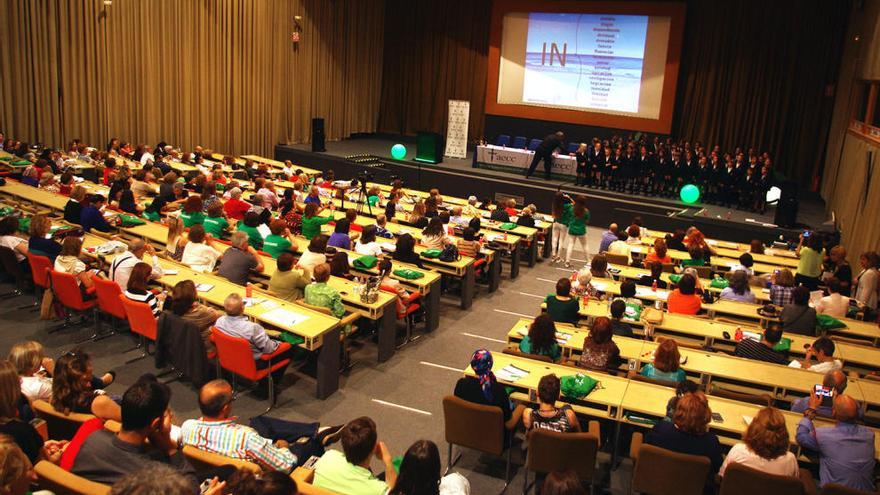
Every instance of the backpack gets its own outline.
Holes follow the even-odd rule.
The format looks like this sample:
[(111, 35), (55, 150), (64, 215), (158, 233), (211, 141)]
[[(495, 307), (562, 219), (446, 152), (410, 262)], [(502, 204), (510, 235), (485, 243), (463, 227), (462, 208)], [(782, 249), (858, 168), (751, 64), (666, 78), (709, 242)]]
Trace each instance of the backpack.
[(451, 244), (447, 244), (442, 250), (439, 256), (438, 255), (438, 260), (444, 262), (452, 262), (456, 261), (460, 259), (460, 254), (456, 246)]

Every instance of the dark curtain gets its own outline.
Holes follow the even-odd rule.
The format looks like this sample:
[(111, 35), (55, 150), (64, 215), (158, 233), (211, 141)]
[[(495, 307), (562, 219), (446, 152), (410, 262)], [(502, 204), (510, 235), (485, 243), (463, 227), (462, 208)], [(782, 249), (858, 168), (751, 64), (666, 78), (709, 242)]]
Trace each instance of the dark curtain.
[[(689, 0), (672, 136), (733, 150), (737, 146), (771, 152), (777, 170), (807, 186), (822, 162), (834, 95), (826, 96), (826, 86), (835, 83), (852, 0), (831, 1), (823, 0)], [(412, 134), (422, 129), (445, 133), (448, 98), (471, 100), (470, 137), (483, 136), (488, 29), (492, 3), (487, 0), (424, 0), (418, 2), (387, 0), (382, 91), (378, 127), (381, 132)]]
[(776, 169), (803, 185), (809, 185), (823, 157), (833, 103), (833, 95), (826, 95), (826, 87), (835, 83), (851, 5), (851, 1), (797, 0), (735, 0), (713, 1), (692, 0), (688, 2), (686, 26), (673, 135), (704, 142), (709, 147), (718, 143), (725, 151), (741, 146), (770, 151)]
[(386, 5), (384, 65), (378, 125), (379, 131), (398, 134), (411, 134), (425, 130), (445, 133), (449, 99), (470, 100), (469, 137), (479, 136), (483, 133), (489, 31), (491, 2), (487, 0), (387, 0)]

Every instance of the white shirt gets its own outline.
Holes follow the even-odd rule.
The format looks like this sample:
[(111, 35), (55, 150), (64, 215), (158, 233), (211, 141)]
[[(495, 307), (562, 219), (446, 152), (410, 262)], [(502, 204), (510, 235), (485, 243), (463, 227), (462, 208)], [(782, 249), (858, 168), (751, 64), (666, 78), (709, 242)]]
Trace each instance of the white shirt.
[(611, 254), (624, 255), (630, 257), (631, 250), (631, 246), (624, 241), (616, 240), (609, 245), (607, 252)]
[(155, 161), (155, 158), (153, 154), (149, 152), (145, 152), (142, 156), (140, 160), (140, 162), (142, 166), (147, 164), (149, 160), (150, 161)]
[(793, 453), (789, 451), (778, 457), (769, 460), (761, 457), (749, 449), (745, 443), (738, 443), (731, 448), (724, 461), (719, 471), (719, 475), (724, 476), (725, 471), (731, 463), (741, 464), (754, 469), (770, 474), (775, 475), (797, 477), (799, 476), (799, 469), (796, 457)]
[[(815, 372), (824, 374), (830, 371), (842, 369), (843, 364), (840, 360), (835, 359), (825, 362), (819, 362), (810, 366), (807, 370)], [(798, 368), (802, 368), (801, 362), (794, 360), (789, 364), (789, 367)]]
[(325, 254), (312, 252), (307, 249), (300, 258), (296, 266), (303, 270), (303, 274), (306, 278), (311, 279), (314, 267), (327, 262)]
[(453, 472), (441, 478), (439, 489), (440, 495), (469, 495), (470, 491), (469, 481), (461, 474)]
[(356, 243), (355, 250), (358, 254), (367, 255), (378, 257), (382, 255), (383, 251), (379, 243), (375, 241), (363, 244), (358, 240)]
[[(110, 278), (118, 284), (121, 290), (126, 290), (129, 278), (132, 270), (137, 263), (142, 262), (138, 257), (129, 251), (126, 251), (112, 260), (110, 268)], [(152, 255), (152, 269), (151, 278), (160, 278), (164, 273), (159, 265), (158, 256)]]
[(213, 270), (217, 260), (221, 257), (221, 253), (212, 247), (204, 243), (189, 242), (184, 249), (181, 262), (189, 266), (194, 270), (200, 272), (209, 272)]
[(878, 270), (874, 267), (861, 272), (858, 276), (858, 281), (854, 298), (872, 309), (876, 309), (878, 302)]
[(6, 247), (12, 250), (15, 254), (16, 260), (20, 262), (26, 260), (26, 256), (22, 254), (16, 249), (19, 245), (23, 243), (27, 243), (26, 239), (13, 235), (5, 235), (0, 237), (0, 246)]
[(30, 401), (40, 400), (49, 401), (52, 396), (52, 379), (37, 375), (33, 376), (21, 377), (21, 391)]
[(822, 297), (816, 305), (815, 310), (820, 314), (825, 314), (836, 318), (845, 317), (849, 306), (849, 298), (836, 293), (833, 293), (828, 296)]

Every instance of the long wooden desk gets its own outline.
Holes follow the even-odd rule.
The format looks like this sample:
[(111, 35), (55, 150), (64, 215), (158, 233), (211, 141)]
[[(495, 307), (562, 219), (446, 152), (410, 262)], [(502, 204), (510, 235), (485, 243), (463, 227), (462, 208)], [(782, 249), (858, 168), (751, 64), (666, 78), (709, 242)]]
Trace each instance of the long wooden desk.
[[(301, 346), (310, 351), (319, 351), (316, 396), (325, 399), (338, 389), (339, 383), (340, 351), (340, 337), (339, 320), (330, 316), (310, 310), (281, 299), (262, 294), (257, 299), (264, 300), (258, 304), (245, 308), (245, 314), (264, 325), (301, 336), (305, 341)], [(184, 280), (214, 285), (209, 291), (197, 293), (200, 299), (211, 306), (222, 308), (226, 297), (232, 293), (243, 293), (243, 288), (221, 277), (209, 274), (195, 272), (186, 266), (166, 259), (160, 259), (159, 264), (166, 272), (157, 282), (169, 288)], [(280, 309), (308, 318), (295, 324), (281, 324), (274, 318), (273, 311)], [(93, 257), (97, 256), (92, 249), (108, 241), (103, 238), (88, 233), (84, 239), (84, 253)], [(112, 261), (112, 255), (106, 261)]]
[[(641, 276), (650, 275), (650, 270), (646, 269), (616, 264), (609, 264), (609, 268), (617, 271), (611, 274), (623, 279), (637, 281)], [(751, 292), (756, 296), (757, 300), (762, 301), (770, 301), (769, 290), (754, 287), (750, 287)], [(704, 290), (708, 290), (712, 292), (719, 293), (724, 289), (715, 288), (710, 286), (711, 279), (700, 278), (699, 281)], [(672, 283), (670, 276), (674, 274), (663, 272), (660, 279), (668, 283)]]
[[(378, 354), (377, 358), (379, 362), (387, 361), (394, 354), (396, 347), (395, 341), (397, 320), (396, 309), (396, 295), (380, 291), (375, 303), (364, 303), (355, 292), (356, 283), (340, 277), (331, 277), (327, 284), (338, 291), (347, 311), (357, 313), (363, 317), (377, 322), (379, 328), (378, 337)], [(276, 260), (270, 256), (259, 255), (264, 266), (264, 271), (255, 275), (265, 279), (270, 278), (277, 269)], [(226, 244), (217, 242), (215, 246), (220, 252), (224, 252), (231, 247)]]

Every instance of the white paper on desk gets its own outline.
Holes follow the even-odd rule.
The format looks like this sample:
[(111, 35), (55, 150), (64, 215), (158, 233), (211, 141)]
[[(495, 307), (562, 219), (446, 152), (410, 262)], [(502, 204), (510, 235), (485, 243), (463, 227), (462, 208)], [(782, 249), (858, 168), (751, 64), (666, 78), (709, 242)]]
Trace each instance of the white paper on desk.
[(310, 317), (308, 315), (293, 312), (283, 308), (278, 308), (265, 312), (258, 317), (263, 320), (283, 328), (296, 325), (305, 321)]
[(650, 288), (642, 287), (636, 287), (636, 297), (650, 297), (661, 300), (667, 300), (668, 296), (668, 291), (654, 291)]
[(742, 418), (744, 422), (747, 426), (750, 425), (753, 420), (753, 417), (751, 416), (746, 415), (742, 415)]
[(207, 292), (214, 288), (214, 284), (201, 283), (196, 285), (197, 292)]
[(506, 382), (515, 382), (529, 375), (528, 371), (518, 368), (512, 365), (508, 365), (495, 372), (496, 378)]
[(607, 288), (606, 284), (605, 283), (593, 281), (592, 284), (593, 288), (599, 291), (603, 291), (604, 292)]
[(802, 369), (802, 367), (801, 363), (797, 360), (794, 360), (790, 362), (788, 366), (793, 368)]
[(271, 231), (268, 226), (264, 223), (261, 223), (257, 228), (258, 232), (260, 233), (263, 238), (265, 238), (270, 235), (271, 235)]
[(245, 307), (252, 307), (263, 303), (267, 300), (263, 298), (252, 297), (250, 298), (244, 298)]
[(179, 270), (175, 269), (163, 269), (162, 271), (163, 275), (177, 275), (179, 272)]
[(267, 301), (263, 302), (262, 307), (263, 309), (268, 310), (273, 309), (279, 307), (279, 305), (276, 301), (272, 300), (265, 300)]

